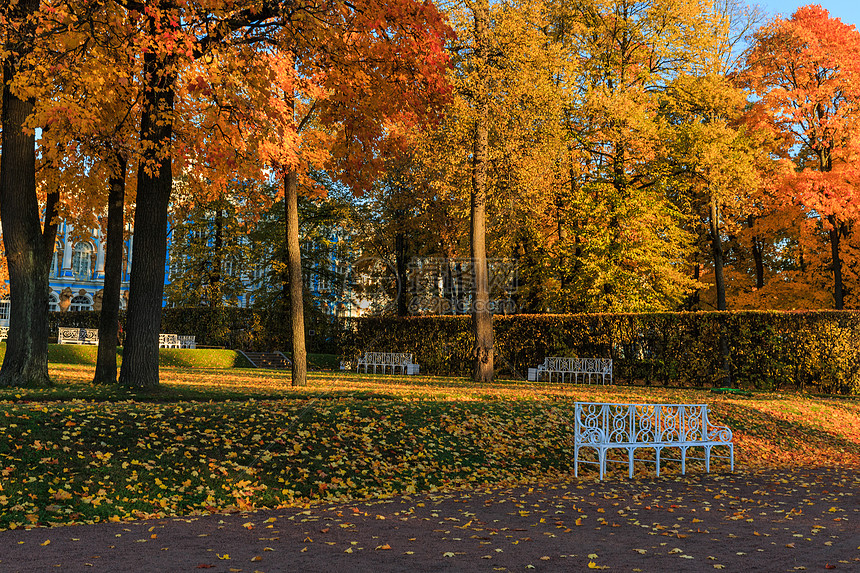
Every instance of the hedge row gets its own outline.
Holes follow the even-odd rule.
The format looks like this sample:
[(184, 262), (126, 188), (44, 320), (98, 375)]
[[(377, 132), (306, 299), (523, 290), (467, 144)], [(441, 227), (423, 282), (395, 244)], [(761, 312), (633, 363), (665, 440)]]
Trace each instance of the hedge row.
[[(494, 320), (497, 370), (522, 378), (529, 367), (535, 367), (547, 356), (611, 357), (616, 382), (694, 386), (723, 386), (729, 381), (739, 388), (772, 390), (791, 389), (860, 395), (860, 311), (771, 312), (745, 311), (733, 312), (545, 315), (498, 316)], [(344, 355), (356, 356), (363, 350), (412, 351), (423, 372), (447, 375), (468, 375), (471, 369), (472, 338), (470, 317), (412, 317), (400, 319), (388, 318), (367, 318), (356, 320), (344, 342)]]
[[(729, 381), (738, 388), (770, 390), (789, 389), (860, 395), (860, 311), (742, 311), (730, 312), (545, 315), (518, 315), (494, 317), (496, 368), (502, 373), (524, 378), (528, 368), (540, 364), (546, 356), (612, 357), (617, 382), (693, 386), (723, 386)], [(308, 352), (339, 354), (349, 359), (366, 350), (413, 352), (424, 373), (469, 376), (473, 341), (469, 316), (435, 316), (402, 318), (372, 317), (336, 322), (309, 322)], [(171, 308), (163, 310), (161, 331), (195, 335), (198, 345), (250, 350), (289, 349), (289, 322), (276, 313), (244, 308)], [(53, 333), (59, 325), (98, 328), (98, 311), (51, 314)]]
[[(219, 347), (252, 351), (279, 350), (287, 351), (290, 347), (289, 320), (275, 312), (268, 312), (250, 308), (238, 308), (230, 307), (214, 309), (203, 307), (191, 308), (163, 308), (160, 332), (195, 336), (196, 345), (207, 347)], [(343, 327), (325, 322), (308, 321), (306, 344), (309, 353), (337, 353), (340, 345), (336, 342)], [(51, 336), (56, 337), (59, 327), (99, 328), (99, 311), (49, 313), (49, 325)], [(126, 314), (120, 310), (119, 321), (122, 328), (126, 329)]]

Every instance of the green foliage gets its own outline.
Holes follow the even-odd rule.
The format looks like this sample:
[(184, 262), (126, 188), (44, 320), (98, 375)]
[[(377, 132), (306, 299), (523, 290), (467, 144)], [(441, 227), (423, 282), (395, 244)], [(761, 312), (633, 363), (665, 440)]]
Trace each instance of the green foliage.
[(234, 204), (222, 195), (215, 200), (196, 204), (174, 215), (174, 221), (171, 229), (170, 266), (170, 283), (165, 286), (165, 296), (169, 306), (208, 306), (214, 308), (237, 303), (245, 291), (243, 276), (250, 265), (250, 246), (246, 238), (249, 231), (249, 224), (241, 219)]
[[(493, 322), (500, 369), (519, 377), (549, 356), (612, 357), (615, 382), (711, 387), (723, 385), (723, 358), (720, 341), (725, 340), (728, 349), (727, 364), (734, 384), (742, 388), (765, 390), (796, 389), (831, 393), (860, 394), (860, 350), (855, 343), (860, 335), (860, 311), (775, 312), (737, 312), (537, 315), (496, 316)], [(367, 350), (413, 352), (423, 372), (444, 375), (468, 375), (472, 341), (469, 317), (422, 317), (399, 319), (376, 317), (356, 320), (344, 345), (344, 356), (350, 359)]]

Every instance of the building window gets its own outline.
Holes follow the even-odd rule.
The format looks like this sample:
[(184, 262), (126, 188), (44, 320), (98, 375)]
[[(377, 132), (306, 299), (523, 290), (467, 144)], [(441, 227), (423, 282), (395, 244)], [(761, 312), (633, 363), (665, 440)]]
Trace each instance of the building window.
[(55, 292), (51, 292), (49, 296), (48, 304), (48, 308), (49, 312), (56, 312), (60, 311), (59, 302), (59, 297)]
[(78, 311), (88, 311), (92, 309), (92, 302), (88, 296), (84, 295), (79, 295), (72, 298), (71, 303), (69, 310), (73, 312)]
[(73, 251), (72, 260), (72, 270), (75, 277), (79, 280), (88, 280), (92, 274), (94, 253), (91, 244), (84, 242), (76, 244)]
[(60, 269), (60, 264), (62, 260), (63, 252), (63, 246), (61, 242), (57, 242), (51, 260), (50, 277), (57, 277)]

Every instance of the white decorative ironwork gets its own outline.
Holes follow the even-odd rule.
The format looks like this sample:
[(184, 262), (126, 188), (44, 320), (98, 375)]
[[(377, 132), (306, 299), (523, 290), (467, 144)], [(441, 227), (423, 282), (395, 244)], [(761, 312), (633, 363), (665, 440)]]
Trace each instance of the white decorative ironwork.
[(196, 349), (196, 339), (195, 335), (178, 335), (179, 347), (186, 349)]
[[(656, 463), (656, 474), (659, 478), (662, 450), (676, 447), (680, 452), (680, 459), (666, 458), (662, 460), (681, 461), (681, 473), (685, 473), (687, 459), (705, 461), (705, 470), (709, 473), (711, 457), (729, 460), (732, 472), (734, 468), (732, 432), (728, 427), (712, 425), (708, 420), (708, 406), (704, 404), (627, 404), (576, 402), (575, 407), (575, 434), (574, 438), (575, 458), (574, 476), (578, 476), (578, 463), (593, 463), (599, 466), (600, 480), (604, 477), (607, 462), (629, 463), (629, 478), (633, 477), (635, 461)], [(636, 449), (654, 448), (656, 460), (634, 458)], [(580, 460), (581, 448), (594, 448), (598, 461)], [(626, 450), (627, 460), (608, 459), (608, 452), (615, 449)], [(705, 455), (701, 458), (688, 456), (688, 449), (702, 447)], [(728, 455), (717, 455), (711, 450), (722, 445), (728, 449)]]
[(90, 344), (97, 345), (99, 340), (98, 335), (98, 329), (89, 329), (73, 327), (59, 327), (58, 332), (58, 344)]
[(379, 352), (367, 351), (358, 359), (356, 369), (357, 373), (363, 367), (366, 374), (371, 366), (375, 375), (378, 367), (384, 375), (387, 371), (393, 374), (399, 369), (401, 374), (416, 375), (419, 373), (419, 365), (413, 362), (413, 355), (409, 353)]
[(167, 334), (159, 333), (159, 348), (180, 348), (181, 346), (179, 338), (179, 335), (173, 334)]
[(579, 377), (591, 384), (592, 378), (600, 379), (604, 385), (607, 381), (612, 382), (612, 359), (599, 358), (546, 357), (544, 363), (535, 368), (528, 368), (528, 381), (538, 381), (544, 378), (551, 382), (554, 374), (563, 383), (567, 375), (571, 376), (573, 383), (578, 383)]

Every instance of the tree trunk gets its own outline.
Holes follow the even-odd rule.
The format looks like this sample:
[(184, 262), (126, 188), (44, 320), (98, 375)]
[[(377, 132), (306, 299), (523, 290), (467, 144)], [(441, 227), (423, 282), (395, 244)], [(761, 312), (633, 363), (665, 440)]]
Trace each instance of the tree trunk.
[[(0, 375), (0, 387), (19, 386), (47, 386), (51, 384), (47, 369), (48, 306), (48, 276), (50, 267), (40, 220), (40, 212), (36, 194), (35, 169), (35, 134), (25, 132), (24, 124), (34, 107), (34, 100), (20, 100), (8, 87), (19, 70), (18, 58), (30, 51), (34, 31), (31, 25), (25, 24), (8, 39), (5, 48), (12, 52), (3, 60), (2, 115), (2, 160), (0, 164), (0, 215), (9, 276), (10, 300), (10, 329)], [(23, 0), (6, 16), (21, 22), (39, 9), (39, 0)], [(51, 221), (47, 221), (46, 230), (51, 227)]]
[(726, 294), (724, 274), (724, 269), (723, 252), (720, 235), (719, 210), (716, 200), (712, 198), (710, 202), (710, 226), (711, 244), (714, 263), (715, 279), (717, 294), (717, 310), (726, 310)]
[[(172, 186), (171, 140), (172, 136), (174, 100), (174, 77), (170, 71), (172, 63), (148, 51), (144, 56), (144, 74), (147, 80), (144, 96), (141, 124), (141, 140), (145, 150), (138, 171), (138, 185), (134, 224), (134, 242), (127, 319), (127, 337), (120, 374), (119, 384), (132, 388), (151, 389), (159, 386), (158, 344), (164, 288), (167, 232), (167, 212)], [(155, 21), (149, 20), (150, 33), (155, 35)]]
[[(470, 236), (472, 263), (474, 275), (472, 309), (473, 332), (475, 337), (473, 381), (480, 383), (492, 382), (494, 367), (494, 347), (492, 317), (489, 306), (488, 274), (486, 248), (486, 211), (488, 144), (488, 125), (489, 105), (486, 99), (488, 95), (482, 93), (479, 97), (476, 121), (473, 134), (473, 145)], [(486, 65), (489, 51), (489, 8), (487, 2), (480, 2), (473, 7), (475, 35), (475, 57), (479, 66)]]
[(408, 246), (405, 228), (405, 220), (406, 214), (404, 209), (395, 209), (395, 219), (397, 223), (397, 229), (395, 235), (395, 263), (398, 283), (397, 296), (397, 316), (404, 317), (408, 315), (408, 305), (409, 301), (405, 289), (408, 279), (407, 271), (408, 259), (407, 250)]
[[(762, 241), (758, 235), (752, 237), (752, 242), (751, 247), (755, 268), (756, 289), (761, 289), (764, 285), (764, 274), (763, 251)], [(754, 218), (751, 214), (748, 218), (748, 225), (752, 230), (754, 223)]]
[(122, 275), (125, 182), (127, 167), (126, 159), (116, 152), (113, 159), (116, 163), (109, 185), (107, 220), (104, 285), (102, 306), (99, 323), (99, 338), (97, 360), (93, 383), (98, 384), (115, 384), (117, 380), (117, 365), (116, 356), (118, 343), (119, 310)]
[(842, 271), (842, 263), (840, 253), (840, 231), (838, 223), (834, 215), (829, 215), (828, 219), (832, 227), (829, 232), (832, 260), (832, 267), (834, 279), (834, 294), (835, 308), (838, 310), (844, 310), (844, 295)]
[(209, 276), (209, 306), (212, 308), (221, 308), (223, 301), (221, 284), (223, 253), (223, 217), (219, 202), (218, 208), (215, 213), (215, 220), (213, 257), (212, 272)]
[(284, 183), (284, 194), (286, 229), (286, 246), (289, 293), (290, 319), (292, 334), (292, 386), (305, 386), (307, 382), (307, 371), (303, 301), (303, 283), (301, 273), (301, 256), (299, 238), (299, 229), (297, 187), (297, 176), (295, 170), (291, 169), (285, 176)]

